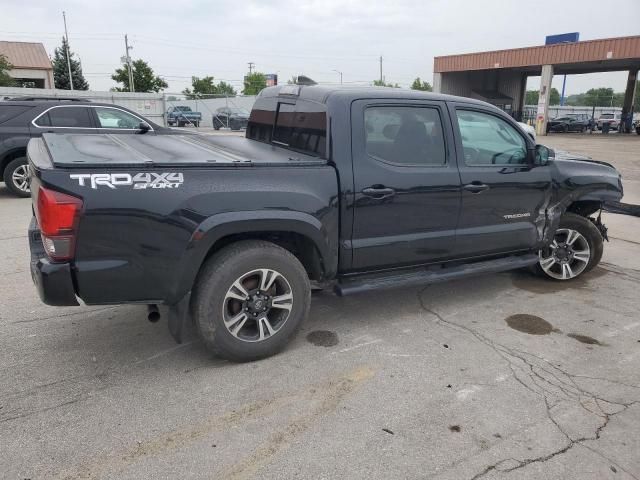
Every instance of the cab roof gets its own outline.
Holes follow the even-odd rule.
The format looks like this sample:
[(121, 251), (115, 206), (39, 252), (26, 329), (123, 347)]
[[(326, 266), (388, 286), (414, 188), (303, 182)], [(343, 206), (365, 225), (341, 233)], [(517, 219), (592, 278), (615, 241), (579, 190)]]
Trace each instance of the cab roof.
[(338, 97), (348, 100), (354, 100), (366, 98), (385, 99), (407, 99), (441, 101), (453, 101), (483, 105), (487, 106), (486, 102), (470, 98), (437, 93), (389, 87), (347, 86), (301, 85), (280, 85), (263, 89), (258, 96), (265, 97), (298, 98), (315, 102), (326, 104), (331, 97)]

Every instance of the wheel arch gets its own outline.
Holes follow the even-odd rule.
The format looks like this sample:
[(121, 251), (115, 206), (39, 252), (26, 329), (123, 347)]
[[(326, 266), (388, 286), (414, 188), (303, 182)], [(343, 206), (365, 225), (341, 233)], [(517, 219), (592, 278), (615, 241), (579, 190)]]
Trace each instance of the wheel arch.
[(603, 201), (595, 199), (582, 198), (573, 202), (566, 208), (566, 212), (574, 213), (581, 216), (586, 217), (593, 214), (601, 208)]
[(20, 157), (27, 156), (27, 149), (26, 145), (23, 147), (15, 148), (6, 153), (1, 157), (0, 162), (0, 179), (2, 179), (6, 167), (9, 163), (15, 159)]
[(178, 301), (192, 288), (202, 267), (209, 258), (221, 249), (233, 243), (244, 240), (263, 240), (271, 242), (289, 251), (300, 260), (312, 280), (322, 281), (335, 275), (337, 268), (337, 249), (330, 246), (329, 237), (321, 222), (311, 215), (300, 212), (287, 211), (269, 212), (258, 211), (254, 212), (237, 212), (225, 213), (213, 216), (204, 221), (193, 234), (181, 263), (185, 265), (175, 287), (175, 295), (172, 301)]

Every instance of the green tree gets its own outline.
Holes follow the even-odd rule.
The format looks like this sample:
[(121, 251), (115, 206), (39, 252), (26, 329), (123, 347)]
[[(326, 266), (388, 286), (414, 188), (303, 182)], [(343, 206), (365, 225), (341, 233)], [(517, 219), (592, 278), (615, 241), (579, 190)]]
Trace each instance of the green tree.
[(57, 89), (70, 90), (69, 73), (69, 66), (67, 60), (67, 52), (69, 52), (70, 64), (74, 90), (89, 90), (89, 85), (83, 75), (80, 61), (74, 58), (74, 54), (69, 47), (65, 37), (63, 37), (61, 46), (56, 48), (54, 52), (54, 58), (52, 62), (55, 88)]
[(214, 76), (209, 76), (202, 78), (193, 76), (192, 79), (192, 86), (193, 90), (187, 88), (182, 92), (187, 98), (192, 99), (208, 95), (221, 95), (234, 96), (237, 94), (234, 88), (229, 84), (221, 80), (218, 84), (214, 83)]
[(0, 86), (14, 86), (15, 82), (13, 78), (7, 72), (13, 69), (13, 65), (10, 63), (5, 55), (0, 54)]
[[(143, 59), (139, 59), (132, 62), (132, 67), (135, 92), (158, 92), (168, 87), (168, 85), (164, 79), (155, 75), (153, 69)], [(129, 75), (128, 68), (126, 65), (121, 68), (116, 69), (115, 73), (110, 77), (115, 81), (123, 85), (122, 87), (114, 87), (112, 91), (126, 92), (130, 92), (129, 83)]]
[(400, 87), (397, 83), (393, 84), (391, 83), (387, 83), (383, 80), (374, 80), (373, 83), (374, 86), (388, 87), (395, 88), (400, 88)]
[(244, 87), (242, 93), (245, 95), (257, 95), (262, 89), (266, 88), (266, 78), (264, 74), (257, 72), (252, 72), (254, 73), (247, 74), (244, 79)]
[[(539, 100), (539, 90), (527, 90), (525, 96), (525, 105), (537, 105)], [(560, 95), (559, 91), (555, 88), (551, 88), (549, 101), (550, 105), (559, 105), (560, 101)]]
[(612, 106), (613, 101), (614, 97), (614, 92), (612, 88), (592, 88), (587, 91), (584, 95), (584, 103), (588, 106)]
[(525, 101), (525, 105), (537, 105), (538, 103), (539, 95), (539, 91), (537, 90), (527, 90), (526, 92)]
[(293, 75), (287, 82), (287, 84), (291, 85), (292, 84), (297, 84), (297, 76)]
[(410, 88), (413, 90), (426, 91), (430, 92), (432, 91), (432, 87), (430, 83), (426, 81), (421, 81), (420, 77), (417, 77), (412, 84)]

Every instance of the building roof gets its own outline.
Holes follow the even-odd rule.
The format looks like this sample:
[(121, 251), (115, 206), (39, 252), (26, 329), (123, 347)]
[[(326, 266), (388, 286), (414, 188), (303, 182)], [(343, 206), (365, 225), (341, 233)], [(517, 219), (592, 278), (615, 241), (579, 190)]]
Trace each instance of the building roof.
[(52, 70), (52, 65), (50, 60), (42, 43), (25, 42), (0, 41), (0, 55), (5, 55), (10, 63), (17, 69), (27, 69)]
[(598, 70), (607, 70), (607, 64), (611, 64), (611, 69), (620, 69), (640, 65), (640, 36), (629, 36), (585, 41), (503, 50), (434, 57), (434, 72), (441, 73), (461, 71), (494, 69), (503, 68), (536, 67), (549, 64), (553, 65), (590, 63), (602, 65)]

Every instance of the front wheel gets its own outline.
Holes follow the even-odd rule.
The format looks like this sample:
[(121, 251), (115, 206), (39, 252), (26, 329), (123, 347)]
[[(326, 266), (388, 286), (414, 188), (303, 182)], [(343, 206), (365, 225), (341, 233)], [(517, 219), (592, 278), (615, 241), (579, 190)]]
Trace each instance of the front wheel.
[(535, 266), (535, 271), (542, 276), (561, 281), (573, 279), (590, 270), (600, 262), (603, 252), (603, 238), (596, 226), (587, 218), (571, 213), (566, 213), (561, 220), (552, 242), (549, 246), (539, 251), (539, 262)]
[(261, 359), (275, 354), (282, 350), (295, 334), (308, 314), (310, 302), (310, 285), (306, 271), (297, 258), (288, 251), (272, 243), (263, 241), (241, 241), (225, 247), (208, 260), (200, 274), (194, 290), (192, 309), (198, 333), (210, 351), (216, 355), (230, 360), (243, 362)]
[(5, 168), (3, 178), (5, 184), (10, 192), (19, 197), (29, 197), (30, 191), (28, 165), (27, 157), (20, 157), (11, 161)]

